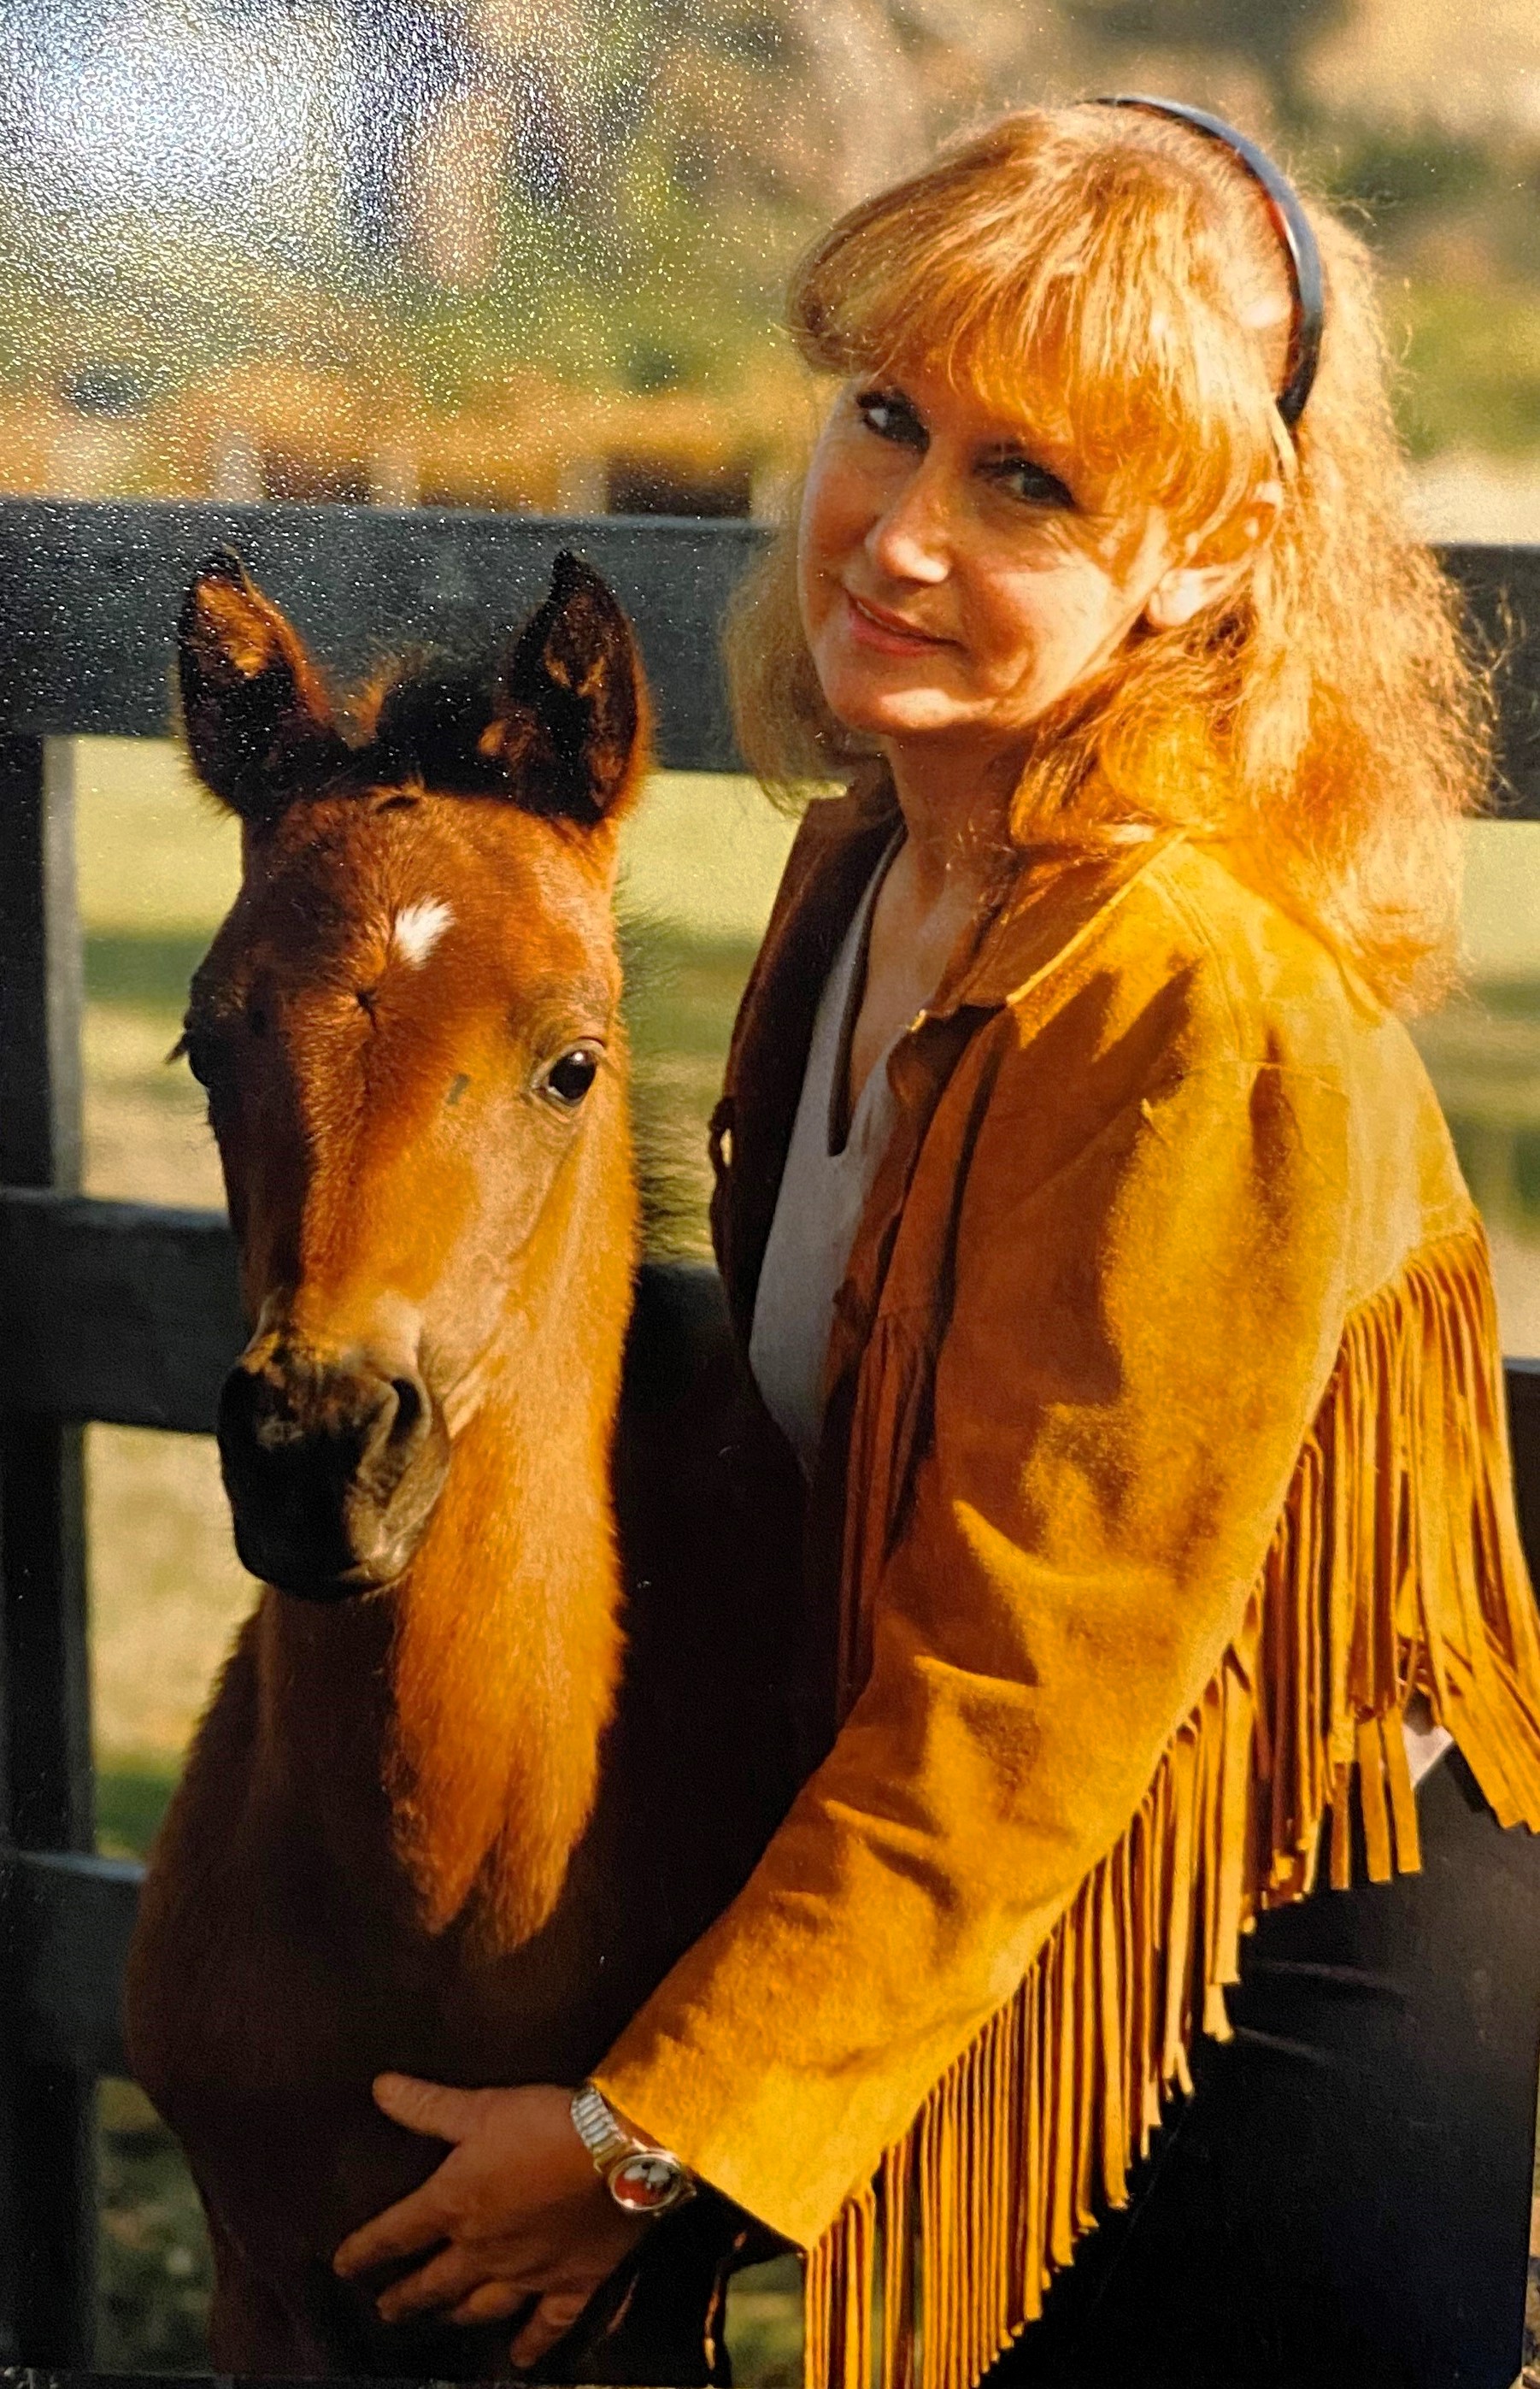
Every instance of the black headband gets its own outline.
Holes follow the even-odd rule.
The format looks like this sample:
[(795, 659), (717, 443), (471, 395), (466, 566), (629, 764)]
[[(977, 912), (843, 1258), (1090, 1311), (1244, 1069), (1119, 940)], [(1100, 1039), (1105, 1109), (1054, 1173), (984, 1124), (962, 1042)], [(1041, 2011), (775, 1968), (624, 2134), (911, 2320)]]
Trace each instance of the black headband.
[(1275, 402), (1280, 417), (1292, 433), (1306, 402), (1317, 371), (1324, 320), (1324, 285), (1318, 248), (1299, 198), (1290, 182), (1258, 146), (1217, 116), (1184, 103), (1144, 96), (1104, 96), (1094, 104), (1141, 109), (1177, 119), (1228, 148), (1260, 186), (1291, 269), (1292, 311), (1285, 379)]

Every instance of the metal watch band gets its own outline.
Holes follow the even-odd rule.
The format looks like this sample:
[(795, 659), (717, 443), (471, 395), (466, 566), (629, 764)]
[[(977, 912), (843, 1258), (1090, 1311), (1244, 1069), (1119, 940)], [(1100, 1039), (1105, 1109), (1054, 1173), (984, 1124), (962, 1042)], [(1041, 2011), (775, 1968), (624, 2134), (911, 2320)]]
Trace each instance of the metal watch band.
[(619, 2128), (606, 2101), (592, 2082), (586, 2082), (572, 2095), (571, 2114), (574, 2127), (598, 2170), (604, 2175), (618, 2158), (632, 2153), (643, 2145)]

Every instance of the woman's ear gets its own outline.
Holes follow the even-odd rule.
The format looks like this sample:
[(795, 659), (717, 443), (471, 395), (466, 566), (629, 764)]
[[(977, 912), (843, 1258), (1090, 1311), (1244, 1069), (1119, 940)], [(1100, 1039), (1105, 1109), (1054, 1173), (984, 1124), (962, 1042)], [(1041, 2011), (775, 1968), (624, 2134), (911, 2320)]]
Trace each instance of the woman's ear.
[(1144, 616), (1153, 630), (1181, 628), (1203, 609), (1223, 600), (1242, 579), (1259, 549), (1272, 533), (1281, 507), (1283, 492), (1279, 483), (1268, 480), (1253, 491), (1246, 502), (1217, 529), (1194, 535), (1181, 559), (1168, 566), (1145, 600)]

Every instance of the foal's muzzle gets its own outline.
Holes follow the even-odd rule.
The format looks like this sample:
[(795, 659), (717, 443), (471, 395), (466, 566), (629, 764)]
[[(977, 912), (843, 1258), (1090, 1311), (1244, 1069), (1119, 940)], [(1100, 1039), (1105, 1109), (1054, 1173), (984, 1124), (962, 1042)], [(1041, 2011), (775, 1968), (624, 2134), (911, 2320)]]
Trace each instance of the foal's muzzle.
[(233, 1513), (237, 1553), (246, 1568), (263, 1581), (303, 1598), (329, 1602), (380, 1589), (398, 1578), (413, 1557), (445, 1478), (450, 1441), (440, 1411), (420, 1373), (361, 1358), (341, 1363), (280, 1345), (244, 1356), (228, 1375), (221, 1395), (217, 1432), (223, 1478)]

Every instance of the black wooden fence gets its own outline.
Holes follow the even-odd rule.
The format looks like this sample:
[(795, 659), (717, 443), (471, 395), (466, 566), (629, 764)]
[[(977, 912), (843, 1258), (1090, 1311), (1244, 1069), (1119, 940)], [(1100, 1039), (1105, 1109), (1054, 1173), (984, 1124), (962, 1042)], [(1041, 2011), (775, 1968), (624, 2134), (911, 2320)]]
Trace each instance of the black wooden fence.
[[(79, 734), (166, 735), (173, 621), (190, 573), (220, 541), (233, 544), (344, 681), (399, 643), (483, 638), (514, 625), (543, 592), (551, 557), (563, 543), (577, 544), (611, 581), (636, 622), (657, 704), (660, 759), (676, 768), (727, 769), (733, 760), (716, 651), (724, 598), (762, 534), (738, 523), (580, 521), (346, 507), (0, 503), (0, 2365), (89, 2366), (95, 2231), (91, 2108), (95, 2075), (122, 2067), (118, 1994), (139, 1870), (94, 1856), (82, 1475), (83, 1422), (208, 1430), (220, 1381), (242, 1339), (232, 1247), (218, 1216), (85, 1199), (79, 1194), (81, 970), (69, 773), (53, 741)], [(1503, 676), (1505, 811), (1540, 820), (1540, 550), (1464, 548), (1451, 557), (1477, 616), (1509, 654)], [(1521, 1501), (1532, 1565), (1540, 1560), (1540, 1361), (1508, 1369)], [(673, 1301), (663, 1271), (643, 1282), (638, 1331)]]

